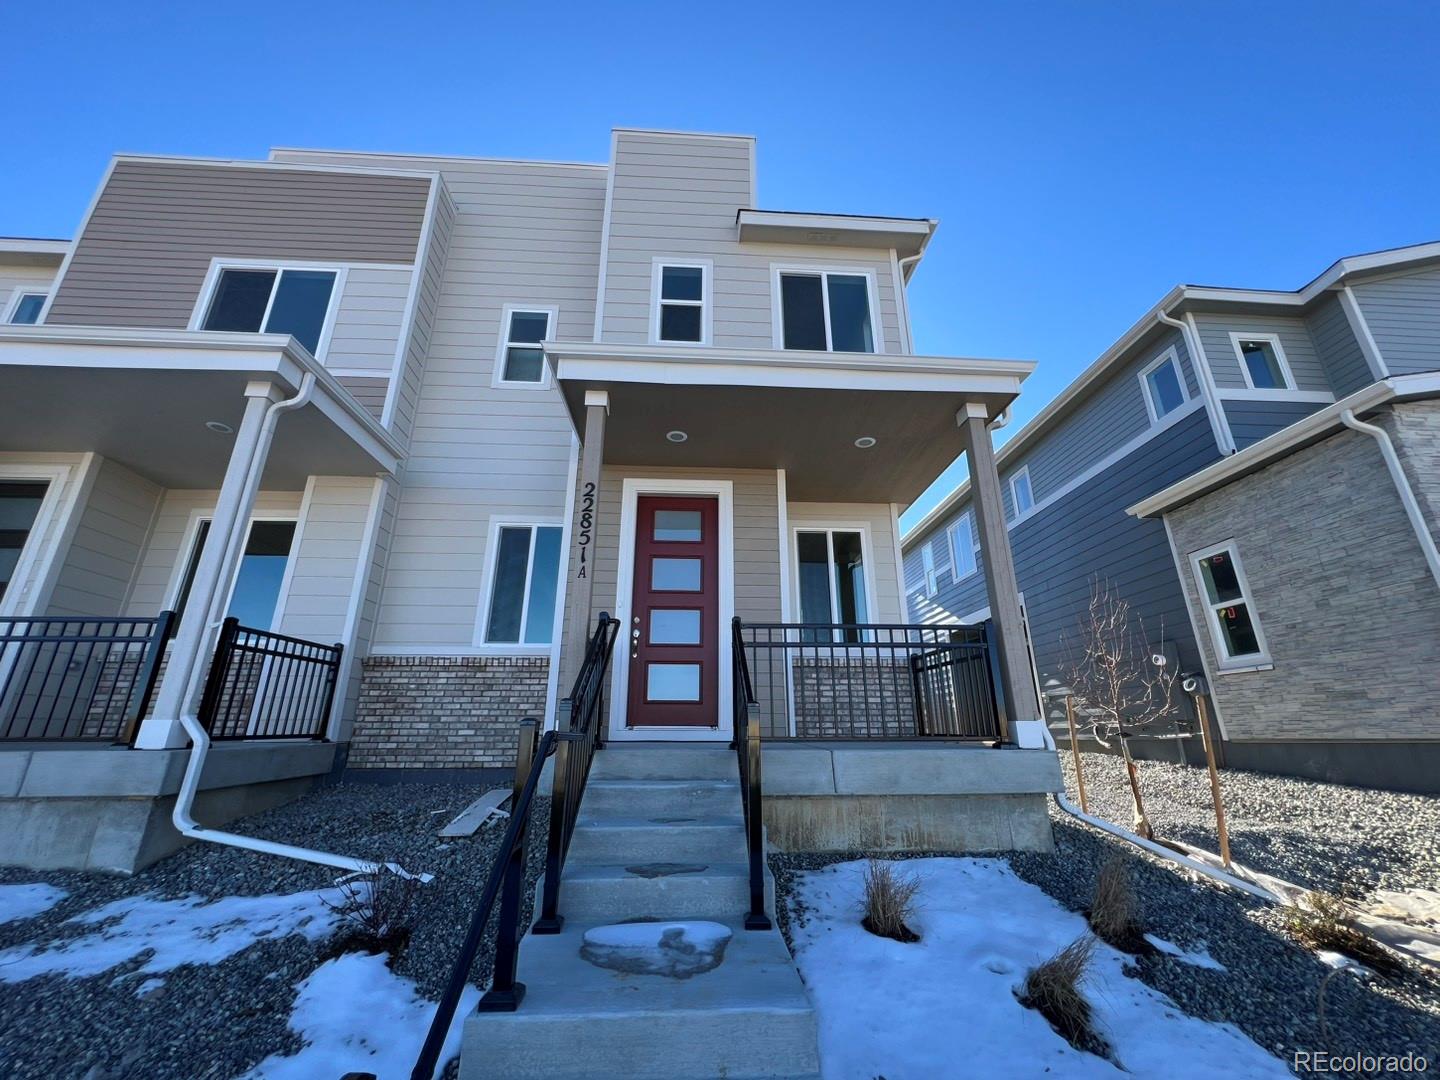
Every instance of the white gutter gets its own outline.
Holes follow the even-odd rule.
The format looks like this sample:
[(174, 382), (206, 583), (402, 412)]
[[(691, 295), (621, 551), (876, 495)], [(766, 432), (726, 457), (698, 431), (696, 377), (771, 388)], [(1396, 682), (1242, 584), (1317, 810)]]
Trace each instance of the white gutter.
[(1375, 439), (1380, 448), (1398, 495), (1412, 526), (1434, 580), (1440, 587), (1440, 551), (1430, 533), (1412, 487), (1404, 472), (1390, 436), (1383, 428), (1358, 420), (1352, 408), (1345, 408), (1339, 414), (1340, 421), (1348, 428), (1369, 435)]
[[(182, 727), (193, 744), (172, 813), (172, 820), (176, 828), (188, 838), (330, 866), (366, 875), (374, 875), (384, 868), (404, 878), (430, 881), (432, 874), (411, 874), (395, 863), (379, 863), (204, 827), (195, 820), (192, 810), (211, 743), (209, 736), (189, 706), (202, 665), (196, 663), (191, 673), (179, 719)], [(244, 488), (246, 502), (253, 486), (259, 485), (268, 446), (281, 413), (301, 408), (310, 401), (316, 383), (315, 374), (306, 372), (297, 393), (291, 397), (271, 404), (262, 420), (261, 432), (251, 452)], [(232, 529), (221, 567), (229, 567), (246, 529)], [(224, 591), (217, 589), (208, 614), (215, 616), (217, 606), (224, 602)], [(212, 621), (208, 624), (213, 628), (218, 622)]]

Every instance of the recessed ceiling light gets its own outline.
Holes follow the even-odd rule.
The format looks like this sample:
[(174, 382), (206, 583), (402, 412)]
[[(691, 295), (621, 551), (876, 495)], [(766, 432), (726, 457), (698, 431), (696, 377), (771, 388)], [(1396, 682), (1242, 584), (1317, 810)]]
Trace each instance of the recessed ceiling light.
[(858, 448), (867, 449), (875, 446), (877, 441), (874, 437), (868, 436), (863, 436), (858, 438), (854, 441), (854, 445)]
[(233, 434), (234, 429), (229, 424), (214, 420), (204, 422), (204, 426), (209, 430), (215, 433), (224, 435)]
[(689, 438), (686, 432), (678, 430), (671, 430), (666, 435), (667, 440), (673, 443), (683, 443)]

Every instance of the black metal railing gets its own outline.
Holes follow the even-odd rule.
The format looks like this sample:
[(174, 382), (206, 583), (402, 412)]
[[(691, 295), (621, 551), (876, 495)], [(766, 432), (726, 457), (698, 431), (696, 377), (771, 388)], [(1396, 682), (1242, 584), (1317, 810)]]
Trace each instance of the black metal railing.
[(0, 618), (0, 740), (19, 740), (132, 742), (151, 700), (160, 671), (164, 647), (174, 616), (173, 611), (146, 618)]
[(213, 740), (260, 739), (324, 739), (335, 695), (343, 651), (342, 644), (327, 645), (298, 638), (242, 626), (233, 617), (223, 622), (201, 699), (198, 718)]
[(997, 740), (1003, 737), (1005, 706), (993, 623), (941, 625), (777, 623), (740, 623), (737, 619), (735, 649), (745, 654), (766, 736), (812, 739), (929, 738)]
[(749, 908), (743, 924), (747, 930), (769, 930), (773, 926), (765, 907), (764, 870), (765, 864), (762, 797), (763, 793), (760, 718), (744, 646), (742, 621), (737, 617), (732, 620), (732, 661), (733, 747), (736, 751), (747, 851), (749, 894)]
[(478, 1002), (477, 1011), (515, 1011), (523, 999), (526, 987), (517, 980), (518, 950), (526, 928), (521, 924), (530, 818), (546, 760), (555, 753), (544, 887), (538, 900), (541, 913), (533, 929), (535, 933), (557, 933), (564, 922), (558, 912), (558, 886), (595, 749), (602, 749), (605, 720), (604, 685), (620, 623), (602, 612), (569, 697), (561, 703), (556, 729), (540, 734), (538, 721), (529, 718), (521, 722), (509, 823), (421, 1051), (412, 1072), (412, 1080), (431, 1080), (496, 904), (495, 943), (491, 987)]

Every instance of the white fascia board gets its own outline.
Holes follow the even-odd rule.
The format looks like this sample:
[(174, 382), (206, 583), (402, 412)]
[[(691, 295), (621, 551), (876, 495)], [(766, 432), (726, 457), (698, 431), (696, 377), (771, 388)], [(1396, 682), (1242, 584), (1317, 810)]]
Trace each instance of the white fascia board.
[(142, 154), (135, 153), (116, 153), (113, 162), (139, 162), (155, 164), (187, 165), (254, 169), (274, 171), (300, 171), (391, 176), (404, 178), (437, 180), (439, 175), (437, 171), (420, 169), (381, 168), (374, 166), (350, 165), (280, 160), (260, 160), (204, 157), (200, 156)]
[(822, 233), (836, 234), (842, 246), (872, 246), (880, 248), (897, 248), (908, 258), (923, 252), (938, 225), (934, 219), (866, 217), (797, 212), (766, 211), (742, 208), (736, 213), (740, 241), (816, 243), (811, 234)]
[(0, 237), (0, 253), (11, 254), (47, 255), (63, 256), (69, 251), (71, 244), (70, 240), (56, 239)]

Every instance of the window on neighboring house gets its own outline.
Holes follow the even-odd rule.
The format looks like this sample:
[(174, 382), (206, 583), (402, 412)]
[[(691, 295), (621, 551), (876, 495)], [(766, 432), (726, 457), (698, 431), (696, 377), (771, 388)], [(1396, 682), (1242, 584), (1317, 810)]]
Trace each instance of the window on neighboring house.
[(48, 487), (47, 482), (13, 481), (0, 480), (0, 599), (2, 599), (14, 576), (24, 547), (38, 514)]
[(1191, 558), (1221, 667), (1264, 663), (1268, 659), (1253, 600), (1234, 542), (1227, 543), (1193, 554)]
[(701, 265), (670, 264), (658, 266), (658, 281), (656, 339), (662, 342), (679, 342), (702, 343), (706, 340), (705, 323), (706, 268)]
[(1008, 520), (1013, 521), (1025, 516), (1034, 506), (1033, 490), (1027, 468), (1023, 467), (1009, 479), (1009, 485), (1011, 496), (1011, 511)]
[[(243, 627), (261, 630), (271, 630), (296, 531), (296, 522), (289, 520), (255, 520), (250, 526), (225, 617), (235, 617)], [(189, 599), (199, 559), (210, 534), (211, 522), (207, 519), (200, 522), (173, 607), (176, 614), (172, 627), (172, 636)]]
[(286, 268), (267, 269), (227, 268), (220, 271), (201, 329), (209, 331), (261, 332), (290, 334), (313, 355), (318, 355), (337, 276), (336, 271)]
[(499, 382), (532, 385), (543, 385), (547, 383), (544, 355), (540, 344), (550, 336), (553, 311), (546, 309), (514, 309), (507, 307), (503, 314), (502, 335), (498, 360), (500, 369)]
[[(840, 529), (798, 530), (796, 540), (801, 621), (807, 623), (832, 624), (854, 624), (867, 622), (869, 617), (862, 532)], [(834, 640), (858, 641), (860, 631), (834, 631)], [(831, 635), (823, 631), (811, 631), (806, 636), (806, 640), (832, 640)]]
[(813, 272), (783, 271), (779, 274), (782, 340), (784, 349), (861, 352), (875, 352), (875, 338), (869, 299), (869, 278), (863, 275), (819, 271)]
[(1171, 350), (1142, 370), (1141, 376), (1152, 421), (1157, 421), (1184, 405), (1188, 398), (1188, 392), (1180, 371), (1176, 353)]
[(1262, 337), (1247, 337), (1240, 335), (1232, 335), (1246, 380), (1252, 389), (1292, 389), (1282, 351), (1278, 339), (1272, 336)]
[(934, 597), (938, 591), (938, 577), (932, 544), (928, 542), (921, 547), (921, 557), (924, 582), (923, 584), (924, 592), (927, 597)]
[(492, 569), (489, 609), (486, 616), (485, 642), (492, 644), (549, 645), (552, 640), (558, 583), (562, 531), (559, 526), (505, 525), (498, 529)]
[(42, 292), (32, 292), (24, 291), (19, 294), (12, 307), (7, 321), (13, 325), (32, 325), (38, 323), (39, 317), (46, 301), (46, 294)]
[(954, 581), (958, 582), (976, 572), (978, 568), (971, 515), (967, 510), (958, 521), (951, 525), (948, 531), (952, 562), (952, 576)]

